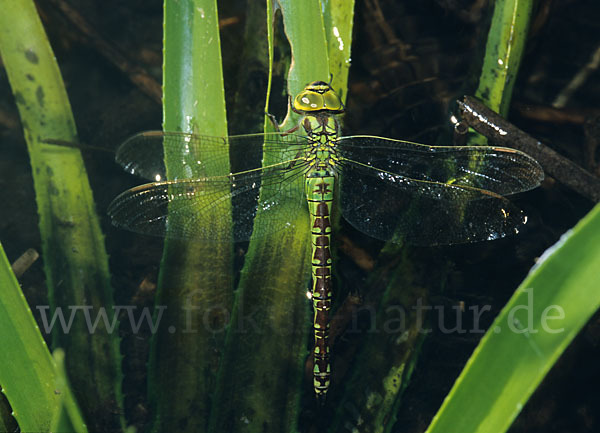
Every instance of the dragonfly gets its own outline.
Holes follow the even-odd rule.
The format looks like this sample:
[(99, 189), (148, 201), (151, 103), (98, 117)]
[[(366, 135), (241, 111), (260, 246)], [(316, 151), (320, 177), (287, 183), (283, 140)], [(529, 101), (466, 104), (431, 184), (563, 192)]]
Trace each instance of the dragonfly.
[[(305, 214), (311, 235), (312, 288), (309, 293), (314, 309), (313, 385), (316, 396), (323, 400), (330, 386), (329, 318), (332, 302), (332, 212), (339, 208), (343, 217), (358, 230), (380, 240), (418, 245), (443, 245), (492, 240), (518, 233), (527, 221), (524, 213), (504, 196), (536, 188), (543, 179), (543, 171), (536, 161), (523, 152), (503, 147), (465, 146), (432, 146), (400, 140), (363, 135), (341, 137), (338, 116), (346, 110), (341, 99), (328, 83), (317, 81), (308, 84), (290, 103), (290, 109), (301, 116), (297, 125), (289, 131), (221, 137), (214, 137), (178, 132), (151, 131), (139, 133), (123, 143), (117, 151), (116, 159), (127, 171), (155, 181), (123, 192), (109, 205), (108, 212), (115, 226), (145, 234), (196, 241), (239, 242), (270, 235), (292, 227), (300, 212)], [(230, 173), (227, 145), (232, 154), (243, 155), (250, 166), (234, 173)], [(182, 177), (166, 178), (165, 159), (180, 162), (184, 168)], [(233, 228), (203, 223), (224, 212), (232, 214)]]

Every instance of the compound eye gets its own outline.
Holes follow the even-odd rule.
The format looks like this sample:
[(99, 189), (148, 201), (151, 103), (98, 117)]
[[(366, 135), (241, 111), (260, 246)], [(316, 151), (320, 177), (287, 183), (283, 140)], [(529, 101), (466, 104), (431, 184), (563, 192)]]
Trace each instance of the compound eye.
[(337, 94), (332, 91), (327, 91), (323, 96), (324, 101), (326, 109), (334, 111), (338, 111), (343, 110), (343, 106), (341, 101)]
[(313, 92), (303, 91), (297, 96), (294, 101), (294, 105), (297, 110), (308, 111), (322, 110), (324, 103), (322, 95)]

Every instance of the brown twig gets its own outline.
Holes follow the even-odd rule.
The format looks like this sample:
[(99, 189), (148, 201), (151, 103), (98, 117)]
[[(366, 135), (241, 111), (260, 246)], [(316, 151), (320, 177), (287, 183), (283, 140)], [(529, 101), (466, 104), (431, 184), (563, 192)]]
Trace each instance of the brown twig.
[(338, 238), (339, 245), (338, 248), (342, 251), (349, 257), (353, 260), (353, 262), (363, 270), (369, 272), (373, 270), (375, 263), (375, 261), (371, 255), (365, 250), (355, 245), (348, 237), (343, 235), (339, 235)]
[(35, 250), (29, 247), (16, 261), (12, 263), (11, 267), (13, 272), (17, 278), (20, 278), (39, 257), (39, 253)]
[(585, 146), (588, 162), (588, 167), (592, 172), (598, 176), (600, 176), (600, 161), (598, 160), (600, 147), (600, 116), (588, 119), (584, 124)]
[(546, 172), (560, 182), (592, 200), (596, 202), (600, 201), (600, 179), (596, 177), (578, 165), (546, 146), (538, 140), (532, 137), (516, 127), (475, 98), (465, 95), (463, 102), (457, 101), (461, 109), (463, 120), (476, 131), (482, 134), (498, 144), (506, 147), (510, 147), (525, 152), (537, 160)]
[(522, 117), (528, 119), (540, 122), (559, 124), (582, 125), (585, 121), (587, 113), (575, 110), (562, 109), (558, 109), (546, 106), (536, 106), (519, 103), (515, 103), (512, 108)]
[(583, 86), (588, 79), (597, 71), (600, 66), (600, 47), (599, 45), (592, 54), (589, 61), (575, 75), (572, 79), (559, 93), (552, 104), (552, 106), (559, 109), (565, 107), (574, 93)]

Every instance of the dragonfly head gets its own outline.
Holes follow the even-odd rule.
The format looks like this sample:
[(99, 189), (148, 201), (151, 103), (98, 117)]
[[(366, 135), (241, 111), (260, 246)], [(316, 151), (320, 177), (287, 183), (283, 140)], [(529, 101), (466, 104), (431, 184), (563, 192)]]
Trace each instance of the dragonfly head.
[(339, 114), (344, 112), (344, 106), (339, 96), (334, 91), (329, 84), (322, 81), (316, 81), (307, 85), (294, 99), (292, 107), (293, 111), (303, 114), (318, 112), (326, 112), (330, 114)]

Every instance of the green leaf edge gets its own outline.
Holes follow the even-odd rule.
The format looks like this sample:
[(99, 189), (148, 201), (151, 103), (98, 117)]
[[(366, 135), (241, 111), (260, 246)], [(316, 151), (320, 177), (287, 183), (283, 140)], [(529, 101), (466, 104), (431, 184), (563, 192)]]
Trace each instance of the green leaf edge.
[(476, 97), (482, 100), (492, 109), (504, 117), (507, 116), (514, 84), (525, 48), (533, 4), (532, 0), (496, 0), (494, 4), (492, 22), (488, 34), (483, 65), (480, 76), (478, 89), (475, 93)]
[[(218, 19), (216, 0), (195, 0), (176, 2), (164, 0), (163, 129), (167, 131), (182, 131), (215, 136), (227, 135), (227, 129)], [(196, 332), (185, 334), (183, 320), (174, 318), (177, 332), (172, 335), (164, 324), (152, 338), (149, 368), (148, 394), (150, 403), (154, 411), (153, 431), (163, 431), (174, 425), (186, 425), (189, 431), (205, 431), (211, 406), (210, 398), (201, 397), (211, 394), (213, 384), (206, 373), (213, 369), (214, 359), (206, 354), (217, 351), (203, 346), (214, 337), (202, 323), (202, 315), (194, 314), (191, 320)], [(233, 301), (232, 244), (217, 244), (187, 243), (172, 239), (166, 239), (160, 267), (156, 304), (167, 306), (167, 311), (175, 311), (184, 317), (185, 304), (199, 293), (194, 305), (220, 305), (228, 309)], [(177, 161), (166, 160), (167, 174), (173, 178), (182, 168)], [(206, 224), (218, 224), (232, 228), (231, 218), (221, 215), (213, 221), (205, 221)], [(214, 300), (218, 290), (205, 290), (218, 287), (224, 299)], [(173, 380), (168, 371), (177, 371), (175, 386)], [(191, 405), (196, 416), (190, 418)]]
[(54, 414), (58, 412), (59, 399), (54, 392), (54, 386), (56, 379), (53, 360), (15, 276), (1, 244), (0, 245), (0, 313), (0, 339), (2, 346), (0, 353), (0, 385), (12, 408), (14, 416), (22, 431), (49, 431)]
[[(73, 142), (77, 141), (74, 121), (67, 95), (58, 66), (34, 4), (32, 0), (15, 0), (6, 3), (0, 18), (0, 50), (20, 114), (31, 162), (42, 241), (42, 253), (51, 306), (92, 305), (94, 309), (105, 308), (110, 312), (113, 305), (112, 290), (104, 241), (81, 154), (77, 149), (46, 145), (42, 140), (50, 138)], [(99, 328), (92, 338), (76, 324), (69, 334), (53, 333), (53, 345), (65, 345), (69, 351), (68, 361), (72, 380), (79, 388), (77, 394), (112, 408), (118, 423), (124, 427), (118, 333), (103, 333)], [(97, 406), (88, 405), (84, 407), (90, 417)], [(87, 363), (91, 356), (97, 360), (91, 371)], [(76, 320), (79, 324), (83, 320), (79, 315)]]
[[(464, 433), (493, 431), (502, 432), (507, 430), (533, 392), (556, 361), (600, 305), (600, 293), (597, 289), (597, 271), (600, 267), (600, 205), (598, 205), (552, 247), (545, 252), (496, 319), (472, 355), (428, 429), (428, 433), (459, 431)], [(517, 313), (519, 306), (528, 305), (533, 298), (533, 329), (540, 329), (541, 313), (552, 304), (565, 310), (565, 318), (552, 329), (564, 328), (564, 332), (555, 334), (543, 332), (521, 334), (506, 331), (505, 327), (512, 315), (522, 323), (529, 323), (529, 319)]]

